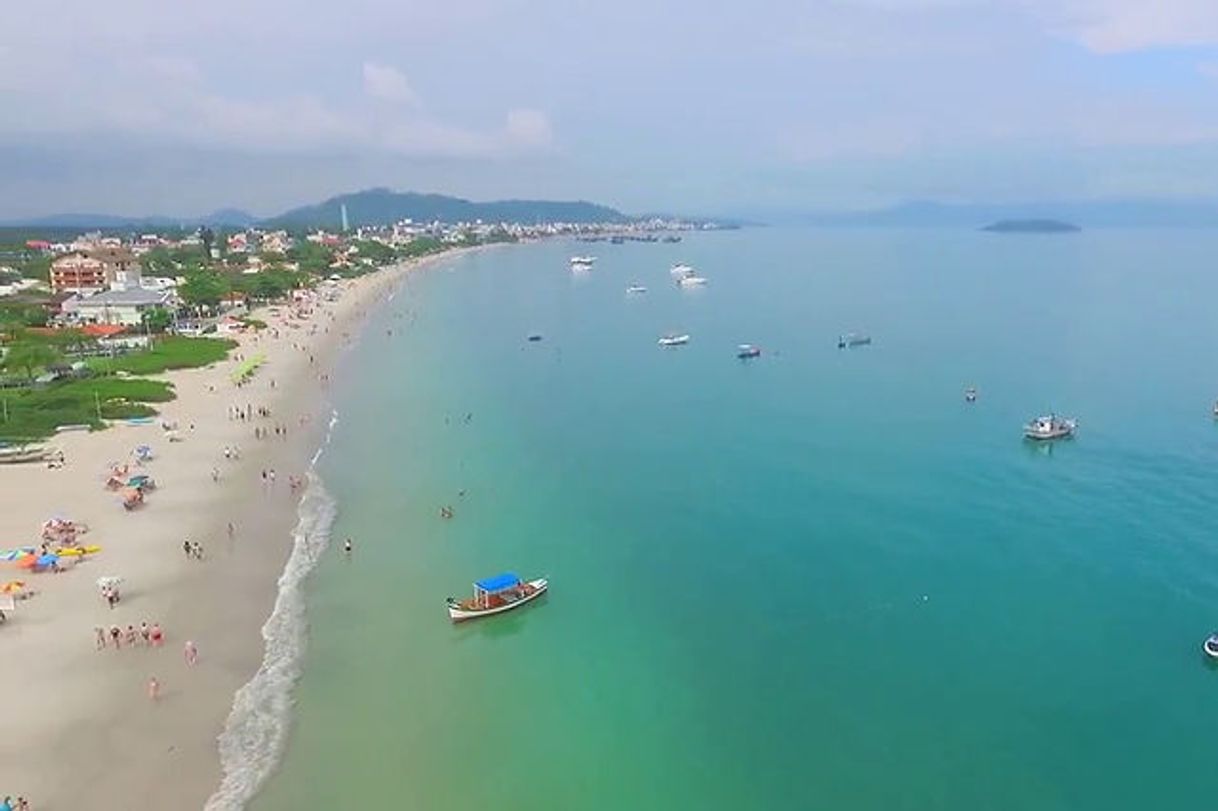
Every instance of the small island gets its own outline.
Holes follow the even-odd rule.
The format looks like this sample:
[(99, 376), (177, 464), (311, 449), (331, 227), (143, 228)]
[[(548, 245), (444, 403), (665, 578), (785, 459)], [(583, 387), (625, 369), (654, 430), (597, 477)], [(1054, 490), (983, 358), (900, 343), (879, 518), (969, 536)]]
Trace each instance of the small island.
[(991, 232), (1002, 233), (1072, 233), (1080, 231), (1080, 227), (1071, 223), (1049, 219), (1012, 219), (997, 221), (986, 226), (980, 230)]

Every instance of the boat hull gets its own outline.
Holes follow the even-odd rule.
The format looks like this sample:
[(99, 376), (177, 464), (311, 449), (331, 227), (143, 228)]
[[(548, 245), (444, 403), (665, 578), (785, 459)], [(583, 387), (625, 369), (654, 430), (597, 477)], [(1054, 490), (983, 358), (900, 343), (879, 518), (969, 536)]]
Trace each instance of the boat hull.
[(447, 608), (450, 618), (454, 622), (460, 622), (499, 614), (516, 609), (538, 598), (548, 590), (548, 582), (544, 577), (530, 581), (526, 584), (533, 587), (534, 591), (522, 598), (507, 604), (479, 610), (471, 610), (462, 608), (450, 598)]

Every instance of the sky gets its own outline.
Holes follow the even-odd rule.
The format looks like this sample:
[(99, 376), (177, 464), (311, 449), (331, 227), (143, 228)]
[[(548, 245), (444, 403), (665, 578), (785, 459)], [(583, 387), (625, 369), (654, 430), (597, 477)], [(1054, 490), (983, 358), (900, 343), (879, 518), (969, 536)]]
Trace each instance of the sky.
[(664, 211), (699, 214), (868, 208), (904, 201), (988, 202), (1213, 197), (1218, 185), (1218, 0), (754, 0), (748, 3), (557, 0), (331, 0), (107, 0), (7, 1), (0, 12), (0, 219), (66, 212), (190, 216), (229, 206), (267, 215), (346, 191), (378, 186), (489, 199), (512, 197), (595, 200), (633, 212)]

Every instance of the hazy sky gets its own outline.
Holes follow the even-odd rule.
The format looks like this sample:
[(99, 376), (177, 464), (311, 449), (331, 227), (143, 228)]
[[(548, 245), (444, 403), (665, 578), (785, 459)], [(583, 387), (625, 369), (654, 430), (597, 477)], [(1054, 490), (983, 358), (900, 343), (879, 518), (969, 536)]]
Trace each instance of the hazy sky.
[(230, 205), (266, 214), (343, 191), (378, 185), (483, 198), (517, 196), (595, 199), (631, 210), (662, 209), (701, 213), (878, 205), (897, 200), (998, 201), (1213, 195), (1218, 186), (1218, 0), (754, 0), (750, 2), (528, 0), (330, 0), (47, 0), (37, 3), (4, 0), (0, 13), (0, 218), (68, 211), (191, 215)]

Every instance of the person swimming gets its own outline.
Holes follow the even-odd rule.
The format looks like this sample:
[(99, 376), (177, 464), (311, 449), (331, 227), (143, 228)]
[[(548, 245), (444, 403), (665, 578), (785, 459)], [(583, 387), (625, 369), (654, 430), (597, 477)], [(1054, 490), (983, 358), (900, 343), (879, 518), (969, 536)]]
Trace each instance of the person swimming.
[(353, 549), (353, 545), (351, 539), (347, 538), (344, 542), (343, 549), (344, 553), (348, 555), (352, 553)]

